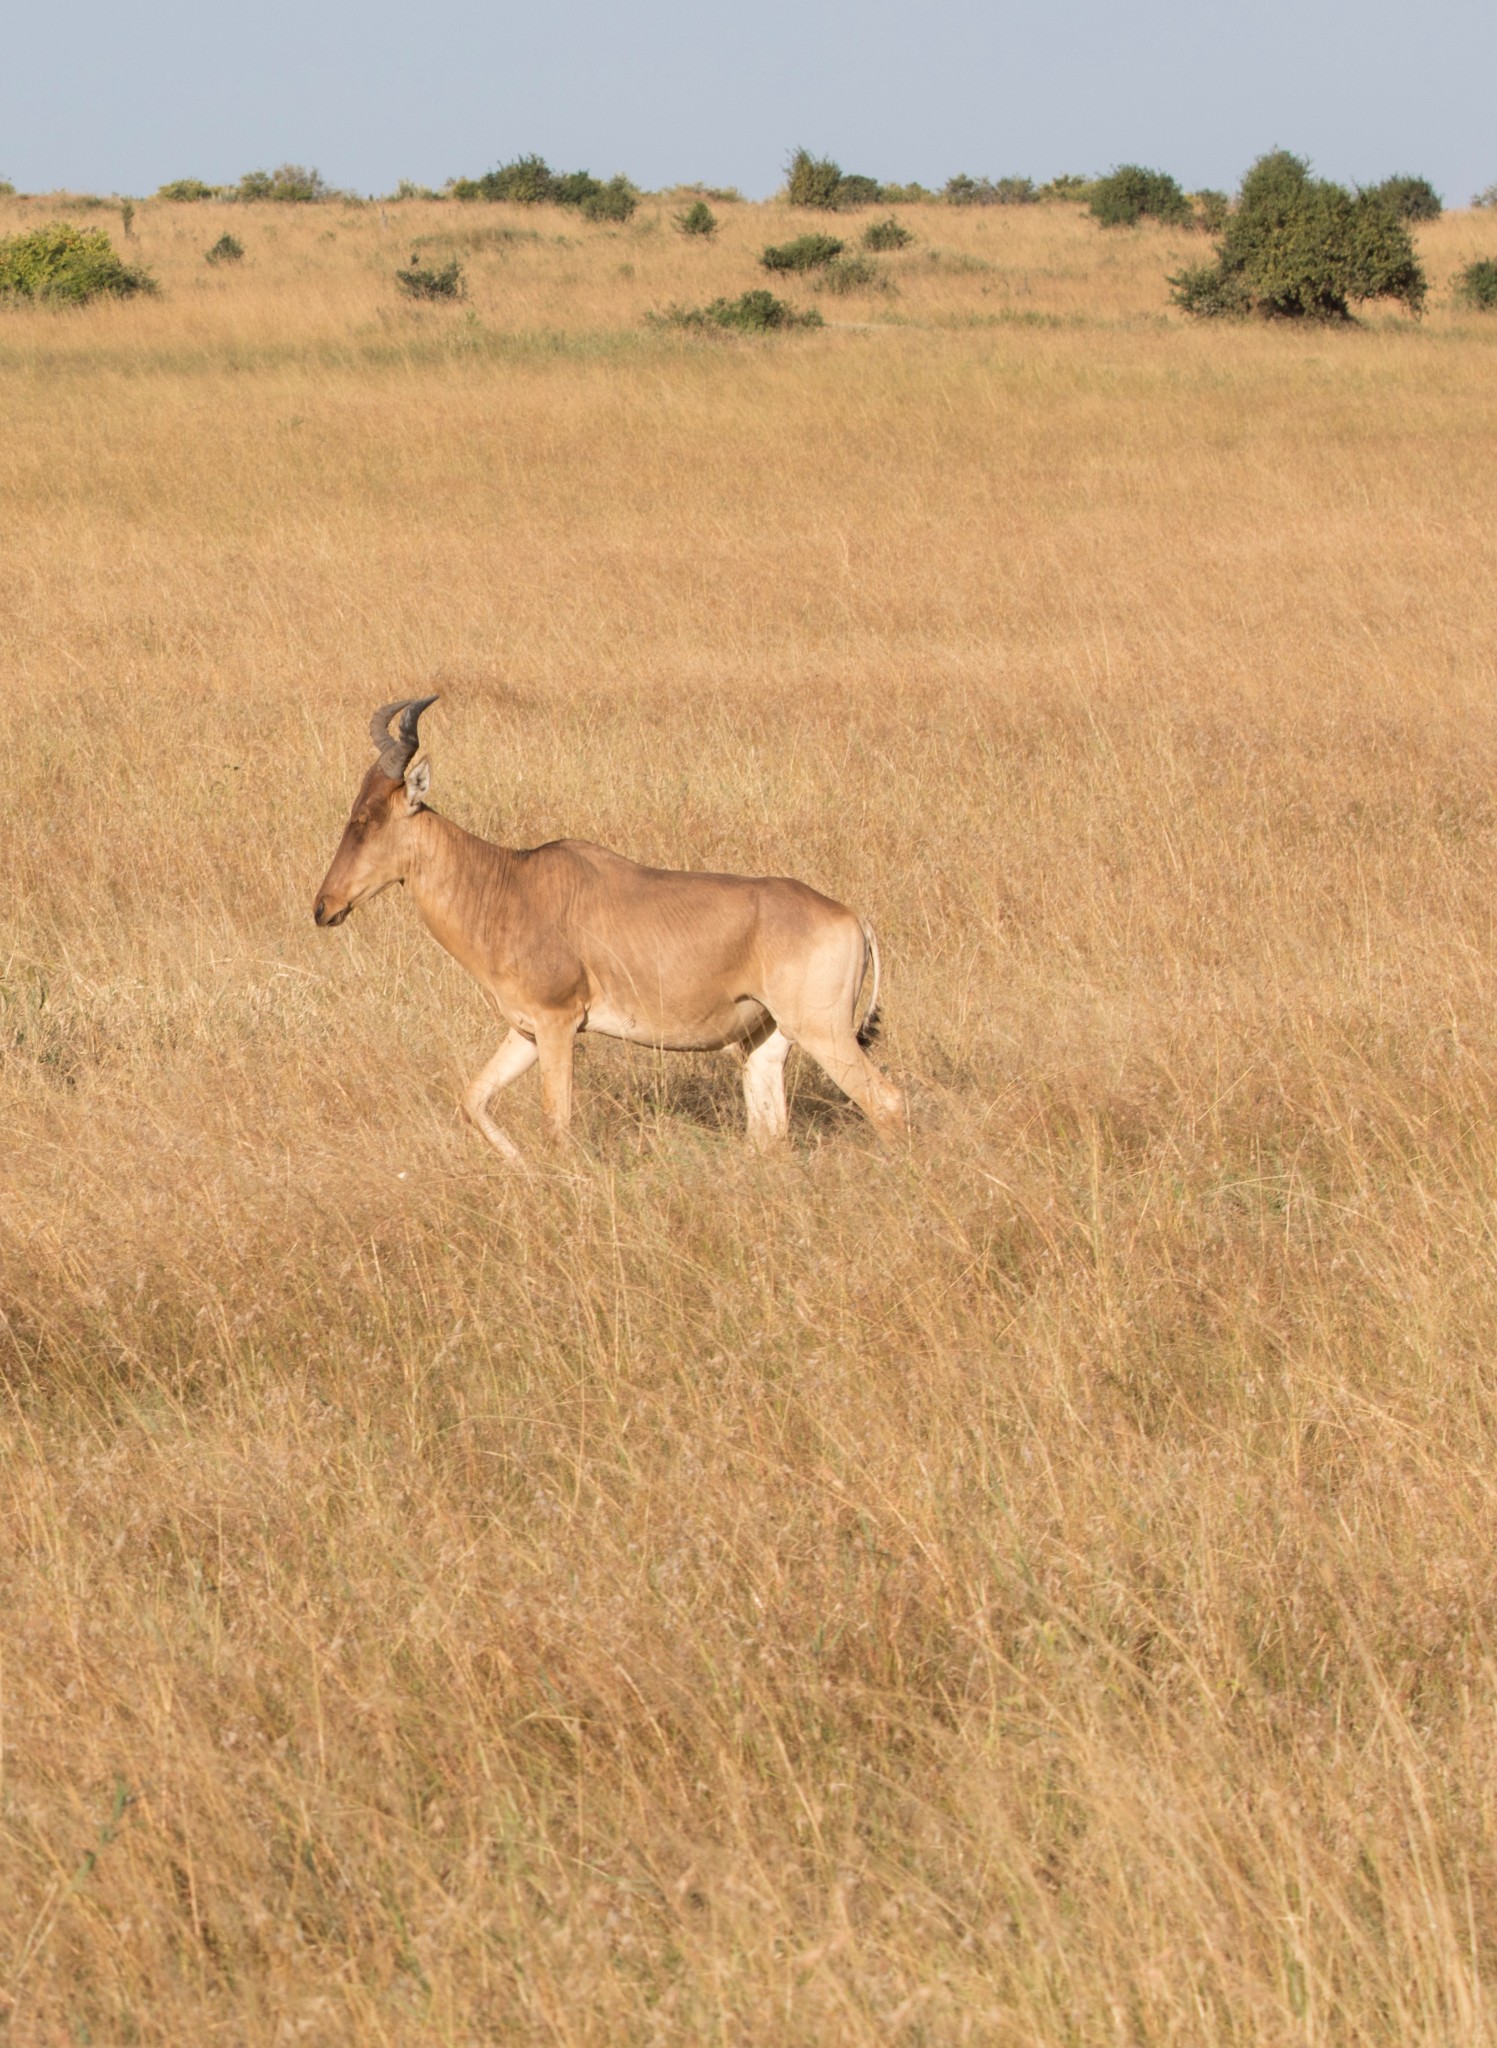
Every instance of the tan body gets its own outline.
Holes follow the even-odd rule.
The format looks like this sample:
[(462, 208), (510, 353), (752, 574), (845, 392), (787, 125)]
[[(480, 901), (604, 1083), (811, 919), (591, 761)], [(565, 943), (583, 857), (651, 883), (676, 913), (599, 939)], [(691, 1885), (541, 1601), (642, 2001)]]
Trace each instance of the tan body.
[(850, 911), (800, 882), (649, 869), (587, 842), (563, 840), (529, 850), (510, 850), (478, 838), (424, 806), (429, 777), (423, 759), (397, 780), (388, 761), (370, 770), (314, 908), (319, 926), (340, 923), (352, 908), (397, 881), (406, 884), (430, 933), (483, 985), (511, 1030), (462, 1098), (470, 1122), (507, 1158), (517, 1150), (488, 1113), (492, 1096), (539, 1062), (544, 1114), (554, 1129), (565, 1129), (571, 1114), (574, 1041), (585, 1030), (671, 1051), (742, 1048), (749, 1136), (761, 1146), (787, 1136), (783, 1065), (793, 1043), (804, 1047), (888, 1139), (903, 1128), (903, 1098), (865, 1055), (854, 1016), (871, 953), (877, 959), (871, 931)]

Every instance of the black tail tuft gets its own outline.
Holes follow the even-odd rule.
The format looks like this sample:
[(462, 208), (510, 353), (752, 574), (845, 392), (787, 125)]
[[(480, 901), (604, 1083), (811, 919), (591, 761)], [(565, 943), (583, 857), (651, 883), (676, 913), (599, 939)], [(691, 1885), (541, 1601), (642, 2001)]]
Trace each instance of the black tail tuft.
[(864, 1018), (857, 1032), (856, 1037), (858, 1045), (865, 1050), (872, 1046), (879, 1038), (881, 1030), (881, 1014), (879, 1008), (872, 1008)]

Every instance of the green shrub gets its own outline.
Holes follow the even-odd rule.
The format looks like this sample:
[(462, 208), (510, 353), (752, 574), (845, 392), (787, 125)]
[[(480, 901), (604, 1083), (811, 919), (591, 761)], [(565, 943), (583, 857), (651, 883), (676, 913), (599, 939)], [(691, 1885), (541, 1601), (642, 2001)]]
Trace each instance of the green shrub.
[(535, 154), (523, 156), (486, 173), (477, 180), (461, 179), (455, 181), (451, 189), (457, 198), (535, 205), (553, 197), (554, 177), (545, 160)]
[(1386, 179), (1370, 190), (1369, 196), (1379, 199), (1390, 208), (1399, 219), (1405, 222), (1425, 222), (1439, 218), (1443, 210), (1441, 198), (1429, 181), (1423, 177), (1400, 175)]
[(874, 260), (862, 253), (839, 257), (828, 263), (817, 281), (817, 288), (839, 296), (892, 290), (891, 283)]
[(1473, 208), (1497, 208), (1497, 184), (1493, 184), (1474, 195), (1471, 202)]
[(1385, 297), (1403, 304), (1412, 315), (1421, 314), (1428, 289), (1427, 280), (1417, 258), (1406, 224), (1375, 195), (1358, 195), (1351, 201), (1349, 221), (1348, 266), (1344, 281), (1344, 297), (1361, 301)]
[(825, 210), (849, 208), (878, 203), (886, 197), (886, 190), (877, 179), (856, 174), (844, 174), (835, 160), (814, 158), (804, 148), (794, 151), (787, 166), (786, 196), (790, 204)]
[(779, 329), (814, 328), (823, 325), (821, 315), (814, 309), (798, 312), (763, 289), (746, 290), (736, 301), (716, 300), (707, 310), (719, 326), (746, 332), (765, 332)]
[(879, 203), (883, 196), (883, 187), (877, 179), (858, 174), (846, 174), (839, 180), (834, 204), (839, 208), (851, 208)]
[(1135, 226), (1147, 217), (1166, 225), (1184, 225), (1193, 218), (1190, 203), (1176, 180), (1168, 174), (1133, 165), (1124, 165), (1092, 185), (1088, 202), (1093, 215), (1103, 227)]
[(1038, 198), (1042, 201), (1064, 200), (1086, 202), (1090, 197), (1094, 181), (1077, 174), (1059, 174), (1039, 187)]
[(909, 246), (914, 238), (911, 232), (892, 216), (882, 221), (873, 223), (865, 229), (861, 239), (862, 248), (873, 252), (888, 252)]
[(235, 236), (226, 232), (205, 252), (205, 259), (209, 264), (216, 265), (237, 263), (243, 260), (245, 253), (243, 246)]
[(628, 179), (619, 174), (605, 183), (585, 171), (555, 173), (543, 157), (530, 153), (475, 179), (455, 179), (449, 188), (453, 198), (522, 204), (552, 203), (575, 209), (592, 221), (620, 221), (630, 219), (638, 204), (639, 193)]
[(159, 187), (155, 195), (158, 199), (175, 202), (199, 202), (216, 197), (216, 189), (203, 181), (195, 178), (187, 178), (168, 182)]
[(437, 201), (445, 198), (443, 193), (404, 178), (399, 181), (395, 191), (387, 197), (393, 202), (414, 200)]
[(413, 251), (409, 267), (395, 271), (397, 287), (406, 297), (426, 301), (455, 301), (466, 297), (466, 286), (461, 265), (456, 256), (440, 269), (423, 265), (418, 251)]
[(658, 323), (698, 331), (721, 330), (754, 333), (821, 327), (825, 323), (816, 309), (798, 312), (762, 288), (747, 291), (734, 301), (719, 297), (705, 308), (687, 309), (673, 307), (663, 315), (654, 316)]
[(1347, 318), (1350, 301), (1391, 296), (1419, 312), (1427, 289), (1405, 225), (1376, 193), (1353, 195), (1337, 184), (1311, 178), (1308, 163), (1280, 150), (1257, 161), (1243, 181), (1237, 209), (1225, 230), (1220, 250), (1224, 268), (1241, 277), (1257, 308), (1272, 316)]
[(839, 165), (834, 160), (813, 158), (803, 147), (793, 152), (787, 167), (787, 198), (792, 205), (829, 210), (836, 208), (843, 174)]
[(639, 203), (639, 193), (630, 181), (621, 175), (617, 175), (582, 198), (580, 206), (584, 218), (593, 223), (624, 222), (631, 218)]
[(125, 264), (116, 253), (103, 229), (83, 229), (70, 222), (56, 221), (27, 232), (0, 240), (0, 302), (17, 299), (80, 305), (100, 296), (122, 297), (158, 291), (157, 283), (145, 270)]
[(1230, 200), (1227, 194), (1210, 188), (1205, 188), (1192, 195), (1194, 210), (1194, 225), (1202, 231), (1211, 234), (1219, 234), (1224, 227), (1230, 212)]
[(0, 197), (6, 197), (15, 196), (16, 188), (13, 182), (8, 179), (0, 178)]
[(717, 219), (704, 199), (697, 199), (692, 205), (674, 216), (674, 224), (678, 231), (690, 237), (710, 237), (715, 234), (718, 226)]
[(886, 204), (916, 204), (929, 201), (938, 196), (917, 182), (906, 184), (884, 184), (881, 189), (881, 201)]
[(995, 181), (986, 178), (975, 179), (963, 173), (950, 178), (943, 190), (942, 196), (949, 204), (965, 206), (1015, 205), (1036, 203), (1040, 195), (1032, 180), (1026, 177), (1004, 177)]
[(766, 246), (761, 255), (760, 265), (771, 272), (805, 272), (824, 267), (844, 252), (845, 243), (833, 237), (814, 233), (800, 236), (785, 244)]
[(554, 203), (579, 209), (603, 190), (603, 183), (584, 170), (570, 173), (558, 173), (553, 175), (548, 196)]
[(1337, 184), (1311, 178), (1307, 163), (1287, 152), (1275, 151), (1257, 161), (1247, 173), (1218, 243), (1215, 265), (1186, 271), (1170, 279), (1175, 303), (1190, 313), (1208, 316), (1255, 311), (1267, 317), (1349, 318), (1349, 302), (1384, 297), (1401, 301), (1413, 313), (1420, 312), (1428, 288), (1405, 225), (1380, 196), (1365, 192), (1354, 196)]
[(271, 201), (285, 203), (316, 203), (339, 196), (326, 184), (318, 170), (287, 163), (272, 172), (260, 170), (250, 172), (241, 177), (235, 196), (241, 201)]
[(1169, 278), (1173, 302), (1189, 313), (1198, 317), (1244, 317), (1252, 311), (1252, 297), (1239, 277), (1225, 273), (1218, 263), (1189, 268)]
[(1475, 310), (1497, 311), (1497, 259), (1474, 260), (1459, 272), (1454, 281), (1455, 298), (1458, 303)]

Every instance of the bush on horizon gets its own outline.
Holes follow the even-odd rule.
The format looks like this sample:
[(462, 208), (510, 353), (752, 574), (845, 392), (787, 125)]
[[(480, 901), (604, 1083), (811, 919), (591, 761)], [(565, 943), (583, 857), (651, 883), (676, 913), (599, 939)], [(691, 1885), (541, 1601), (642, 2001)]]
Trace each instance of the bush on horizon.
[(628, 221), (637, 209), (639, 202), (639, 192), (625, 176), (616, 175), (596, 190), (588, 193), (580, 202), (583, 218), (594, 223), (620, 223)]
[(1443, 211), (1443, 201), (1427, 178), (1409, 175), (1397, 175), (1383, 180), (1369, 190), (1367, 195), (1382, 200), (1402, 221), (1410, 223), (1426, 222), (1439, 218)]
[(182, 203), (194, 203), (212, 199), (219, 196), (218, 189), (197, 178), (184, 178), (171, 181), (158, 187), (155, 196), (158, 200)]
[(878, 179), (858, 174), (845, 174), (841, 179), (838, 187), (836, 203), (838, 208), (850, 208), (879, 203), (883, 197), (884, 188)]
[(798, 148), (792, 153), (786, 168), (786, 199), (793, 205), (823, 210), (835, 210), (877, 203), (885, 197), (887, 189), (875, 179), (857, 174), (845, 174), (833, 159), (813, 157), (805, 148)]
[(840, 165), (830, 158), (813, 158), (805, 148), (799, 148), (793, 152), (787, 167), (787, 199), (792, 205), (827, 210), (835, 209), (843, 174)]
[(680, 233), (689, 237), (712, 237), (717, 231), (718, 221), (704, 199), (697, 199), (692, 205), (674, 215), (674, 225)]
[(585, 171), (555, 173), (544, 158), (533, 153), (518, 158), (475, 179), (461, 178), (454, 180), (449, 189), (454, 199), (530, 205), (548, 203), (576, 209), (591, 221), (624, 221), (631, 217), (639, 202), (639, 191), (622, 173), (605, 182)]
[(940, 196), (949, 204), (963, 206), (1020, 205), (1036, 204), (1041, 196), (1032, 179), (1017, 175), (992, 180), (987, 178), (975, 179), (962, 172), (949, 179)]
[(1136, 165), (1122, 165), (1091, 187), (1088, 203), (1093, 216), (1104, 227), (1135, 226), (1147, 218), (1171, 226), (1186, 225), (1194, 218), (1190, 202), (1176, 180), (1168, 174)]
[(1188, 269), (1170, 278), (1174, 303), (1200, 318), (1259, 314), (1269, 318), (1350, 319), (1350, 302), (1389, 297), (1420, 313), (1428, 288), (1405, 223), (1376, 191), (1352, 194), (1338, 184), (1310, 177), (1308, 163), (1286, 151), (1274, 151), (1257, 160), (1243, 179), (1236, 207), (1224, 226), (1213, 263)]
[(1039, 189), (1038, 198), (1042, 201), (1064, 200), (1084, 203), (1089, 199), (1095, 180), (1076, 174), (1059, 174), (1044, 183)]
[(257, 170), (244, 174), (231, 196), (242, 202), (269, 201), (281, 203), (307, 204), (348, 197), (328, 185), (317, 169), (284, 162), (273, 171)]

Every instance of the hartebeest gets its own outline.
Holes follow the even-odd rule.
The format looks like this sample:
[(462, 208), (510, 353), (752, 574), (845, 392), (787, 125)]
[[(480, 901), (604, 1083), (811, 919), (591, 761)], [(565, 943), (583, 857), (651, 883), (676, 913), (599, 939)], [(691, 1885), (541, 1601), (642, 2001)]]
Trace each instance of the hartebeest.
[[(395, 883), (407, 884), (428, 931), (482, 984), (510, 1030), (462, 1097), (472, 1125), (507, 1159), (518, 1150), (488, 1113), (491, 1097), (540, 1061), (543, 1115), (556, 1131), (570, 1122), (575, 1036), (587, 1030), (672, 1051), (742, 1048), (749, 1137), (761, 1147), (788, 1135), (783, 1069), (792, 1044), (804, 1047), (888, 1140), (903, 1128), (903, 1097), (866, 1056), (879, 1004), (879, 953), (870, 925), (800, 881), (653, 869), (584, 841), (560, 840), (527, 850), (505, 849), (469, 833), (426, 806), (430, 764), (419, 754), (418, 720), (435, 696), (384, 705), (370, 722), (378, 757), (367, 773), (313, 909), (318, 927), (338, 926), (353, 908)], [(871, 957), (874, 985), (861, 1031), (854, 1010)]]

